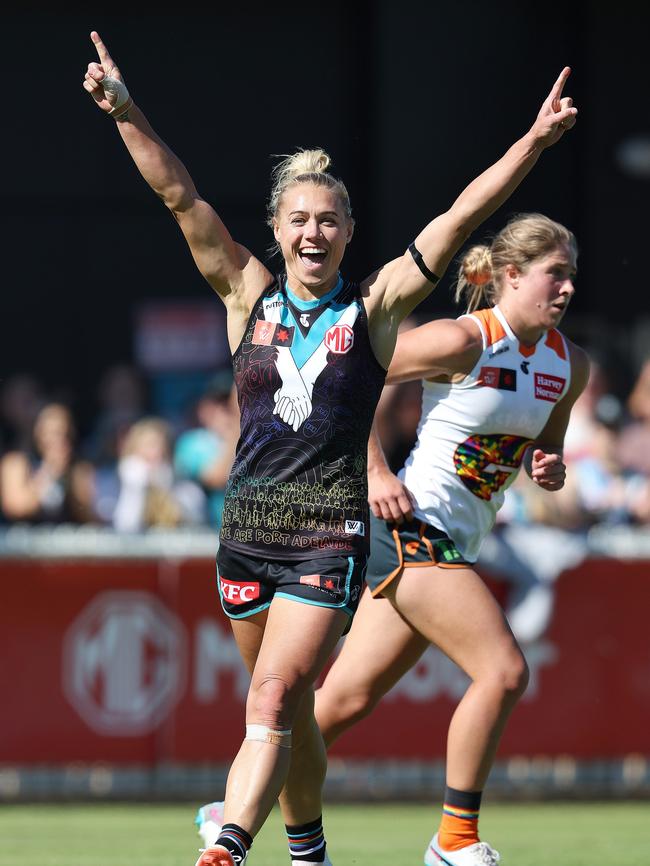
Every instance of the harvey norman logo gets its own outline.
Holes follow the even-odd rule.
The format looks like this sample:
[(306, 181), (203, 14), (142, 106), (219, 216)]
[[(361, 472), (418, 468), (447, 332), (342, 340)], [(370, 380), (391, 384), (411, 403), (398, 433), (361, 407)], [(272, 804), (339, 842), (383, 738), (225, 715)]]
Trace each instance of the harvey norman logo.
[(565, 378), (553, 376), (549, 374), (536, 373), (534, 377), (535, 398), (551, 402), (557, 402), (562, 395), (566, 381)]
[(153, 594), (135, 591), (101, 593), (82, 611), (70, 627), (64, 639), (63, 658), (63, 686), (67, 699), (92, 730), (99, 733), (120, 736), (143, 735), (155, 729), (178, 700), (184, 685), (187, 654), (183, 625)]

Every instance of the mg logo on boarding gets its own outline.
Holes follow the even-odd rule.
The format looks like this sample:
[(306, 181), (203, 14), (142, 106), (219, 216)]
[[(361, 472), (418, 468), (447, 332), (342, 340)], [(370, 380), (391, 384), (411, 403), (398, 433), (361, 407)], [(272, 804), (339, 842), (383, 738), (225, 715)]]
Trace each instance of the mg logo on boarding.
[(352, 329), (348, 324), (336, 325), (328, 329), (325, 335), (324, 343), (328, 350), (336, 354), (346, 354), (351, 348), (354, 341), (354, 333)]
[(90, 728), (99, 733), (115, 736), (130, 736), (146, 734), (155, 729), (179, 698), (184, 682), (187, 655), (183, 627), (173, 614), (154, 596), (145, 592), (126, 591), (101, 593), (85, 608), (70, 627), (65, 637), (63, 655), (63, 685), (67, 698)]

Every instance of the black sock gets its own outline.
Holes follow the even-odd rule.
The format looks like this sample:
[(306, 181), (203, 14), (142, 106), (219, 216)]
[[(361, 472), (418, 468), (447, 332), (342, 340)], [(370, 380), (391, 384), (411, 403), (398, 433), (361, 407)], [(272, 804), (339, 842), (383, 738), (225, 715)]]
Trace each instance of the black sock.
[(482, 791), (462, 791), (446, 786), (444, 798), (444, 803), (454, 807), (478, 813), (480, 809), (482, 796)]
[(219, 837), (214, 844), (224, 846), (231, 853), (236, 864), (242, 863), (253, 843), (253, 839), (249, 833), (234, 823), (223, 824)]
[(288, 838), (290, 855), (293, 861), (324, 862), (325, 858), (326, 845), (323, 832), (322, 821), (322, 815), (317, 820), (301, 825), (285, 826)]

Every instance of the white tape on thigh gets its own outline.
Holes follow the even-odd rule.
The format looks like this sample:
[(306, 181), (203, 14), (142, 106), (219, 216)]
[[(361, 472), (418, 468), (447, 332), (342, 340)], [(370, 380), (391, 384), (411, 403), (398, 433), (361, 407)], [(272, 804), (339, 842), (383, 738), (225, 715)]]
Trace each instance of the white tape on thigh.
[(112, 108), (108, 113), (112, 117), (118, 117), (126, 112), (131, 107), (132, 103), (128, 90), (125, 84), (117, 79), (110, 76), (105, 76), (100, 83), (103, 87), (106, 94), (116, 95), (117, 99)]
[(292, 730), (275, 730), (263, 725), (255, 724), (246, 724), (246, 740), (265, 742), (285, 748), (291, 748), (292, 740)]

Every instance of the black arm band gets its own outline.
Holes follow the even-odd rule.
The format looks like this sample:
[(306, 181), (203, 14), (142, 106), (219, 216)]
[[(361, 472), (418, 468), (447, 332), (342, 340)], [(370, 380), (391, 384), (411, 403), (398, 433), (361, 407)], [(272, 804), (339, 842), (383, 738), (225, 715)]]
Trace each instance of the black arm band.
[(435, 285), (439, 282), (440, 278), (430, 271), (423, 259), (422, 255), (413, 242), (408, 248), (409, 251), (418, 267), (426, 279)]

